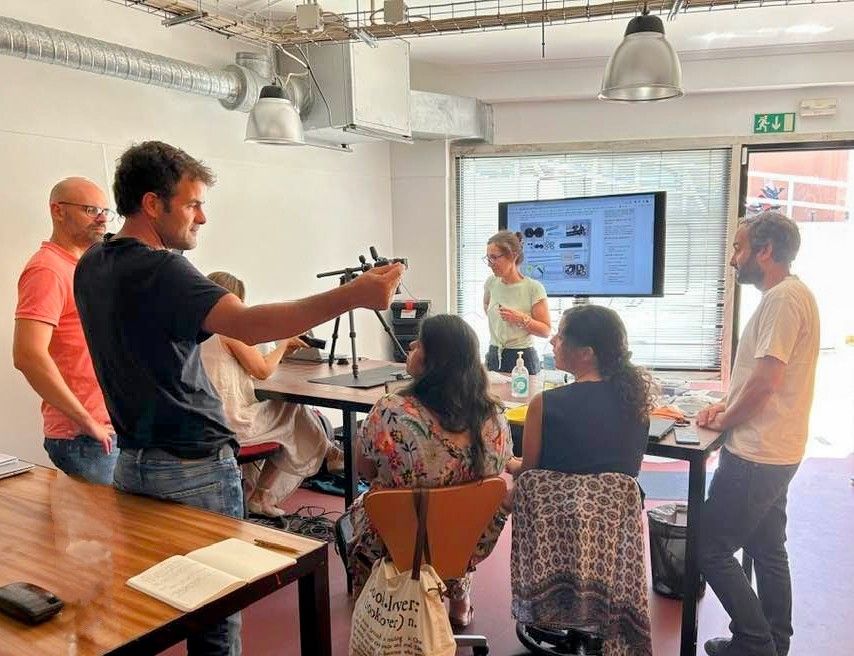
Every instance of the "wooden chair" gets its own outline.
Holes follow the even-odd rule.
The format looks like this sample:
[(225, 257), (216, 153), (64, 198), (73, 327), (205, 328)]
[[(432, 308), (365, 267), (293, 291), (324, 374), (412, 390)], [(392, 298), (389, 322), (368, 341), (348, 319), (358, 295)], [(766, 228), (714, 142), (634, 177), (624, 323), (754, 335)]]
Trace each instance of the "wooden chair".
[[(428, 494), (427, 533), (431, 564), (441, 579), (460, 578), (465, 574), (477, 543), (497, 511), (506, 491), (506, 484), (501, 477), (492, 477), (473, 483), (448, 487), (423, 489)], [(364, 509), (384, 543), (396, 567), (402, 572), (412, 567), (418, 526), (413, 489), (389, 489), (370, 492), (364, 499)], [(487, 655), (489, 650), (486, 637), (478, 635), (454, 635), (458, 647), (471, 647), (475, 656)]]

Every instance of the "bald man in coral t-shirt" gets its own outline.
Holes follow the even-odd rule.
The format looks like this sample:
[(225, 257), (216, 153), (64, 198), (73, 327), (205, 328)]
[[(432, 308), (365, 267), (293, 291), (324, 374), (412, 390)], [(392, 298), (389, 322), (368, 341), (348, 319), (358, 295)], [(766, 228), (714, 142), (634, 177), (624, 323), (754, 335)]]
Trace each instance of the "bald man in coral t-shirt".
[(13, 349), (14, 363), (41, 398), (44, 423), (44, 446), (52, 462), (66, 473), (95, 483), (112, 484), (117, 453), (113, 431), (83, 333), (73, 294), (73, 278), (77, 262), (85, 250), (104, 236), (107, 223), (116, 215), (107, 206), (107, 198), (99, 186), (84, 178), (69, 178), (57, 183), (51, 192), (49, 204), (53, 227), (52, 235), (30, 259), (19, 278)]

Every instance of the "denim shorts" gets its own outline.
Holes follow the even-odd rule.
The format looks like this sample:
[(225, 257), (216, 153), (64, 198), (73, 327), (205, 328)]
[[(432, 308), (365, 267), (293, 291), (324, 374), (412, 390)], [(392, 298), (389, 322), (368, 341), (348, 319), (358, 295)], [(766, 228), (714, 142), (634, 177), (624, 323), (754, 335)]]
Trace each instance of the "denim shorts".
[(115, 436), (113, 436), (113, 447), (110, 454), (106, 454), (101, 443), (88, 435), (79, 435), (70, 439), (54, 438), (46, 437), (44, 441), (44, 447), (52, 463), (58, 468), (70, 476), (80, 477), (90, 482), (98, 484), (109, 485), (113, 483), (113, 474), (118, 456)]

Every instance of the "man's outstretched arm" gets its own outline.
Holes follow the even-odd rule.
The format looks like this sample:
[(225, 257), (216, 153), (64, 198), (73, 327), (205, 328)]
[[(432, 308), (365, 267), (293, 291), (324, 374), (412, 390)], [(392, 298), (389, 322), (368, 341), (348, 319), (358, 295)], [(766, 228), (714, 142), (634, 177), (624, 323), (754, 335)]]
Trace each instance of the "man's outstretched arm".
[(354, 281), (326, 292), (294, 301), (248, 306), (232, 294), (226, 294), (213, 307), (206, 316), (202, 326), (205, 331), (231, 337), (251, 345), (298, 335), (351, 309), (364, 308), (379, 310), (388, 308), (404, 271), (403, 264), (395, 264), (387, 266), (374, 268), (358, 276)]

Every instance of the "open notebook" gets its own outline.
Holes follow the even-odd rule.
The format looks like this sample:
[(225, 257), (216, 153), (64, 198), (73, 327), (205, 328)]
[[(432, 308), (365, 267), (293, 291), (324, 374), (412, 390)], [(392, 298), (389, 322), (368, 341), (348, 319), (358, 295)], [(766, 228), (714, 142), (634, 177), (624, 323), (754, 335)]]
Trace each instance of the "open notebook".
[(234, 590), (274, 572), (295, 564), (295, 559), (287, 555), (269, 550), (235, 538), (231, 538), (191, 552), (184, 556), (178, 555), (170, 557), (128, 580), (127, 585), (185, 612), (189, 612)]

